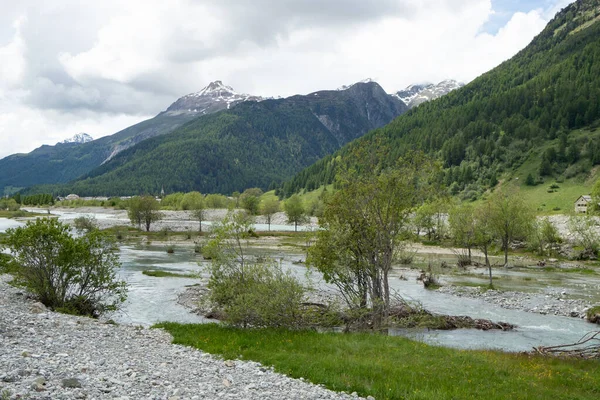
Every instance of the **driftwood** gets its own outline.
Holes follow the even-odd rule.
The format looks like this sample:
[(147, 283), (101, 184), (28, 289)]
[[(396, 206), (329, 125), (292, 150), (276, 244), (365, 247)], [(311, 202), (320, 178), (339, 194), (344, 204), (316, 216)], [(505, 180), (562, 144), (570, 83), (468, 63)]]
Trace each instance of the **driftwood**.
[(582, 337), (577, 343), (553, 346), (546, 346), (534, 347), (534, 353), (540, 354), (545, 356), (550, 355), (562, 357), (589, 359), (600, 359), (600, 331), (595, 332), (590, 332)]

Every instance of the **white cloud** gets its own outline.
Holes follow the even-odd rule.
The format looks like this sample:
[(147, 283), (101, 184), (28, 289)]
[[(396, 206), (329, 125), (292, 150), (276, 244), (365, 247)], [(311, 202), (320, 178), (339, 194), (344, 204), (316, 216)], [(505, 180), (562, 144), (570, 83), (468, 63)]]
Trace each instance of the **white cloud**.
[(212, 80), (220, 79), (242, 92), (268, 96), (289, 95), (336, 87), (368, 77), (375, 78), (388, 91), (398, 90), (412, 83), (450, 78), (469, 81), (507, 59), (529, 43), (555, 12), (566, 5), (567, 0), (557, 0), (547, 9), (524, 9), (516, 14), (494, 35), (483, 32), (483, 28), (494, 12), (491, 0), (302, 0), (171, 0), (111, 0), (83, 4), (76, 0), (24, 0), (13, 4), (0, 20), (0, 83), (0, 157), (19, 151), (28, 151), (42, 143), (54, 143), (83, 130), (95, 137), (116, 132), (145, 116), (156, 114), (181, 95), (198, 90)]
[(18, 87), (24, 77), (26, 66), (26, 61), (24, 56), (25, 48), (25, 43), (21, 35), (21, 26), (25, 21), (25, 17), (20, 17), (13, 23), (14, 35), (8, 44), (0, 47), (0, 91), (2, 88), (9, 89)]

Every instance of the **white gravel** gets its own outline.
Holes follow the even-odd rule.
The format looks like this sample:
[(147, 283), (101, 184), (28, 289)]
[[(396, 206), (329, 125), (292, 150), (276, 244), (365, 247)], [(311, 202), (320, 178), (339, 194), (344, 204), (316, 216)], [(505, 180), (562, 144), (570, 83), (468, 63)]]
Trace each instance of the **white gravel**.
[(166, 331), (129, 326), (115, 326), (91, 319), (49, 312), (40, 304), (26, 298), (21, 291), (7, 284), (8, 276), (0, 276), (0, 399), (169, 399), (349, 399), (357, 398), (356, 394), (336, 393), (301, 380), (291, 379), (257, 363), (244, 361), (224, 361), (216, 357), (191, 348), (171, 344), (171, 337)]

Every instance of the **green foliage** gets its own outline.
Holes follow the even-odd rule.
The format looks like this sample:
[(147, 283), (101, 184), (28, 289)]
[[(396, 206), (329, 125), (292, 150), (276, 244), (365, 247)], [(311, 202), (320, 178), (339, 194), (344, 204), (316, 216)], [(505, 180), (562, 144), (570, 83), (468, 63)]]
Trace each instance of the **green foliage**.
[[(13, 186), (18, 188), (69, 182), (81, 177), (100, 165), (110, 157), (115, 147), (124, 147), (132, 145), (143, 139), (156, 135), (166, 134), (196, 116), (184, 113), (176, 115), (162, 113), (155, 117), (132, 126), (110, 136), (82, 144), (72, 143), (60, 143), (54, 146), (44, 145), (25, 155), (21, 154), (9, 156), (0, 160), (0, 195), (5, 190), (14, 191)], [(37, 187), (31, 191), (36, 193), (51, 192), (56, 195), (63, 195), (80, 192), (66, 190), (59, 193), (56, 186)], [(107, 191), (96, 195), (106, 195)], [(132, 192), (123, 194), (129, 196)]]
[(557, 228), (547, 217), (543, 219), (534, 221), (533, 227), (529, 241), (530, 247), (536, 251), (540, 256), (551, 255), (558, 251), (557, 247), (562, 241)]
[(247, 189), (240, 197), (240, 203), (243, 208), (251, 215), (257, 215), (259, 212), (260, 199), (258, 198), (262, 195), (262, 191), (258, 190), (261, 194), (256, 195), (248, 191), (252, 189)]
[(591, 193), (592, 200), (592, 204), (588, 205), (588, 209), (593, 212), (598, 213), (600, 210), (600, 179), (598, 179), (594, 185), (592, 190)]
[(577, 245), (583, 248), (583, 251), (579, 258), (595, 258), (599, 255), (600, 247), (600, 235), (598, 232), (598, 221), (593, 217), (587, 215), (585, 216), (572, 216), (569, 220), (568, 227), (569, 225), (569, 231), (573, 234)]
[(401, 241), (408, 231), (411, 213), (414, 207), (428, 197), (429, 185), (428, 180), (434, 168), (430, 161), (418, 155), (399, 161), (397, 168), (381, 170), (379, 165), (369, 165), (369, 160), (358, 153), (357, 160), (363, 160), (364, 164), (358, 166), (360, 174), (355, 170), (345, 171), (338, 178), (339, 190), (325, 198), (325, 207), (323, 215), (319, 220), (320, 229), (317, 233), (317, 241), (309, 250), (307, 264), (322, 273), (325, 281), (336, 286), (350, 310), (365, 310), (370, 307), (372, 311), (369, 322), (377, 329), (381, 327), (388, 315), (390, 307), (390, 295), (388, 277)]
[[(348, 159), (354, 148), (375, 149), (383, 143), (387, 151), (380, 153), (383, 165), (391, 165), (408, 150), (420, 150), (443, 161), (445, 169), (442, 182), (456, 194), (464, 191), (464, 200), (481, 194), (481, 189), (495, 186), (499, 175), (513, 171), (541, 146), (552, 144), (548, 150), (536, 158), (539, 175), (546, 176), (561, 174), (576, 163), (589, 172), (591, 166), (600, 163), (600, 138), (596, 129), (600, 115), (600, 22), (586, 17), (572, 19), (591, 6), (579, 1), (568, 6), (556, 16), (533, 42), (511, 59), (459, 89), (439, 99), (420, 105), (385, 126), (368, 134), (299, 173), (282, 187), (281, 194), (285, 196), (333, 182), (337, 169), (342, 165), (352, 163)], [(572, 131), (587, 126), (591, 127), (589, 132), (577, 139), (572, 137)], [(568, 28), (557, 31), (561, 25)]]
[(503, 191), (497, 191), (492, 195), (488, 201), (489, 205), (489, 213), (487, 216), (494, 238), (500, 241), (504, 252), (504, 264), (508, 265), (508, 252), (511, 242), (515, 240), (526, 240), (531, 232), (535, 219), (535, 215), (533, 211), (523, 199), (519, 192), (515, 190), (507, 189)]
[(495, 400), (516, 399), (597, 399), (600, 368), (596, 360), (568, 360), (535, 356), (529, 354), (463, 350), (430, 345), (396, 336), (365, 334), (345, 334), (308, 331), (288, 331), (277, 329), (237, 329), (214, 324), (202, 324), (190, 325), (174, 323), (163, 323), (156, 326), (165, 329), (174, 336), (173, 343), (189, 346), (227, 358), (256, 361), (294, 378), (302, 378), (335, 391), (355, 392), (362, 397), (372, 396), (379, 399), (428, 400), (451, 399), (478, 399)]
[(126, 298), (126, 287), (125, 282), (117, 280), (116, 272), (120, 265), (114, 244), (106, 235), (96, 230), (76, 238), (70, 235), (68, 226), (54, 219), (44, 218), (29, 222), (23, 227), (7, 230), (6, 244), (11, 251), (18, 266), (16, 273), (17, 281), (26, 286), (46, 307), (71, 313), (94, 316), (117, 309)]
[(302, 201), (298, 195), (292, 195), (284, 204), (284, 209), (288, 219), (288, 223), (293, 223), (295, 227), (296, 232), (298, 225), (307, 222), (308, 218)]
[(14, 200), (16, 199), (10, 198), (0, 198), (0, 211), (16, 211), (20, 209), (21, 205)]
[(205, 251), (212, 260), (209, 269), (209, 301), (224, 312), (226, 322), (234, 326), (273, 327), (282, 327), (295, 328), (303, 325), (301, 303), (305, 296), (305, 289), (296, 278), (288, 272), (284, 272), (278, 264), (267, 258), (248, 256), (248, 241), (251, 237), (252, 221), (243, 213), (230, 212), (224, 220), (213, 228), (213, 237), (206, 246)]
[(215, 209), (225, 209), (235, 206), (226, 196), (217, 194), (208, 194), (205, 199), (205, 204), (206, 208)]
[(181, 208), (181, 204), (184, 194), (185, 193), (178, 192), (167, 195), (162, 199), (161, 204), (161, 208), (166, 209), (179, 210), (183, 209)]
[(280, 211), (280, 202), (276, 197), (272, 197), (267, 199), (261, 204), (260, 209), (260, 214), (265, 216), (268, 226), (269, 232), (270, 230), (272, 216), (276, 213)]
[(21, 205), (33, 205), (37, 206), (50, 205), (54, 205), (54, 199), (52, 194), (44, 193), (46, 194), (38, 194), (27, 196), (21, 197)]
[(147, 232), (149, 232), (152, 223), (160, 220), (163, 216), (159, 209), (161, 204), (152, 196), (137, 196), (130, 199), (128, 210), (128, 216), (132, 224), (139, 227), (144, 224)]
[(73, 219), (73, 225), (78, 232), (83, 233), (87, 233), (92, 231), (98, 228), (98, 224), (96, 218), (92, 216), (81, 216)]
[(145, 270), (141, 273), (147, 276), (156, 277), (166, 277), (187, 278), (198, 278), (198, 274), (188, 273), (187, 274), (181, 273), (176, 273), (167, 271), (155, 270)]

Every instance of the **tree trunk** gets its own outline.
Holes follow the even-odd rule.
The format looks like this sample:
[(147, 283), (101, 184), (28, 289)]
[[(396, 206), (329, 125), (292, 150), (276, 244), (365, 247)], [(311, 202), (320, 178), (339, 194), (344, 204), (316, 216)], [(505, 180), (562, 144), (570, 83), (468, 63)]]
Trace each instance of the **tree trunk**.
[(505, 237), (503, 241), (504, 247), (504, 267), (507, 267), (508, 263), (508, 251), (509, 241), (507, 237)]
[(485, 258), (485, 263), (489, 273), (489, 278), (490, 286), (493, 286), (492, 275), (492, 269), (491, 265), (489, 261), (488, 254), (488, 247), (486, 244), (483, 248), (483, 250)]

